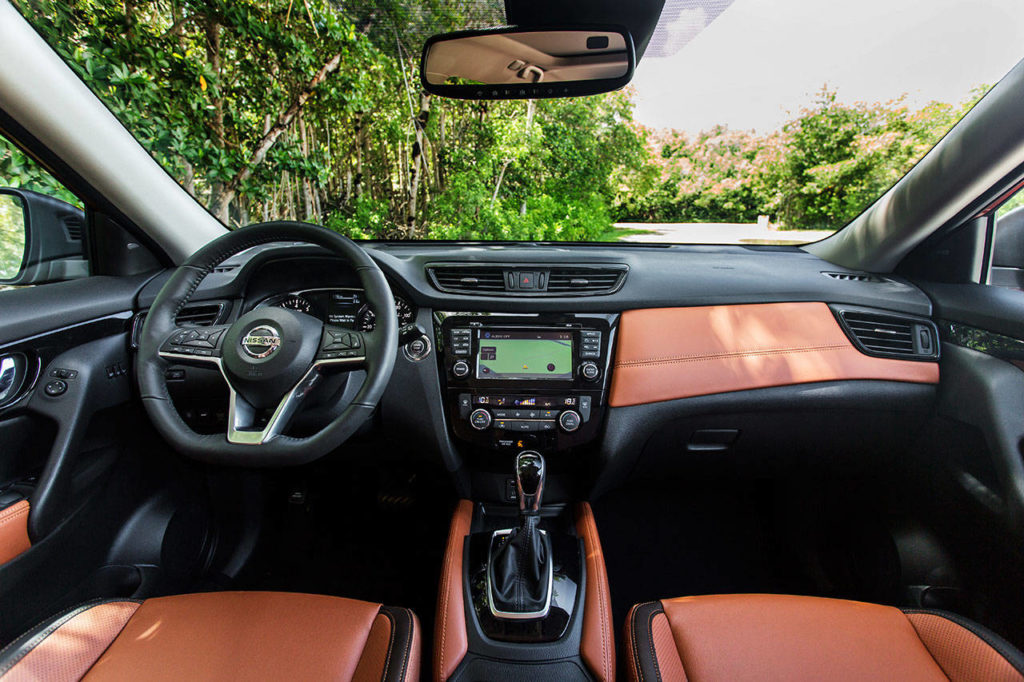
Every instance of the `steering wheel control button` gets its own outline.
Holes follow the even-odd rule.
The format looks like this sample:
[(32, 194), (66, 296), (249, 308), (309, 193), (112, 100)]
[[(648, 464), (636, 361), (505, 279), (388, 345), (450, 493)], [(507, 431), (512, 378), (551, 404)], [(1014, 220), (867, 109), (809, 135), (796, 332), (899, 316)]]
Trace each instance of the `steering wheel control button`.
[(481, 431), (489, 428), (492, 422), (492, 418), (490, 413), (485, 409), (479, 408), (474, 410), (470, 416), (470, 423), (473, 428)]
[(566, 410), (560, 414), (558, 421), (563, 430), (570, 433), (576, 431), (582, 423), (581, 415), (578, 412), (571, 410)]
[(470, 365), (466, 362), (461, 360), (454, 363), (452, 367), (452, 372), (455, 377), (462, 378), (468, 376), (470, 372)]
[(595, 381), (600, 375), (600, 370), (596, 363), (590, 362), (585, 362), (580, 365), (580, 373), (583, 378), (588, 381)]
[(254, 359), (265, 359), (277, 352), (281, 345), (282, 341), (280, 332), (275, 328), (269, 325), (260, 325), (250, 330), (241, 340), (241, 348), (245, 354)]
[(47, 383), (44, 388), (44, 392), (47, 396), (54, 397), (58, 397), (64, 394), (68, 388), (68, 384), (63, 380), (58, 379)]

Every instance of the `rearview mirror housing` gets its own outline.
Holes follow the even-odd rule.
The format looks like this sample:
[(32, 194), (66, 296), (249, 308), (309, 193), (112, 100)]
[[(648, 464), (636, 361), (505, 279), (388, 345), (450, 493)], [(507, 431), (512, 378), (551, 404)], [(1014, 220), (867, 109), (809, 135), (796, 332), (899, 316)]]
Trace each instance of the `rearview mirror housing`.
[(0, 245), (0, 285), (28, 285), (79, 278), (89, 274), (84, 247), (85, 215), (82, 210), (61, 200), (34, 191), (0, 187), (0, 238), (4, 243)]
[(601, 27), (556, 27), (533, 28), (511, 27), (457, 32), (434, 35), (426, 41), (421, 61), (421, 84), (427, 92), (444, 97), (463, 99), (532, 99), (592, 95), (622, 88), (632, 79), (635, 66), (635, 52), (631, 34), (622, 27), (605, 26)]

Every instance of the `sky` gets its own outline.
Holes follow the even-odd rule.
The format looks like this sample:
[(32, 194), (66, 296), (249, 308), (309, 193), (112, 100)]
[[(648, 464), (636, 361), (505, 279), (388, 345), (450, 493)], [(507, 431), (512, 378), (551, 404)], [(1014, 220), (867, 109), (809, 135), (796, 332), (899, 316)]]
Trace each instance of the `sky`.
[[(675, 39), (651, 52), (671, 52), (674, 46), (685, 45), (671, 57), (644, 56), (631, 83), (636, 91), (636, 121), (655, 128), (670, 127), (693, 133), (721, 123), (735, 129), (753, 129), (763, 134), (779, 127), (813, 99), (824, 83), (837, 90), (840, 101), (888, 101), (906, 93), (912, 107), (932, 101), (961, 102), (977, 84), (994, 84), (1024, 57), (1024, 0), (733, 0), (668, 0), (665, 5), (676, 4)], [(714, 18), (708, 27), (686, 42), (707, 17)]]

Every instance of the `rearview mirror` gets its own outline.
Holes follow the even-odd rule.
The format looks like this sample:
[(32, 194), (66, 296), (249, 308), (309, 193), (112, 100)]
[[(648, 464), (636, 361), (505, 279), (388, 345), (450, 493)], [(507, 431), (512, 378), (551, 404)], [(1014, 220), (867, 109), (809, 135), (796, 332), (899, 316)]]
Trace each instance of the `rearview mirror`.
[(424, 90), (440, 96), (464, 99), (529, 99), (589, 95), (620, 89), (631, 80), (635, 65), (635, 56), (632, 38), (627, 30), (613, 27), (589, 28), (528, 29), (513, 27), (475, 31), (466, 31), (436, 35), (427, 40), (421, 62), (421, 79)]

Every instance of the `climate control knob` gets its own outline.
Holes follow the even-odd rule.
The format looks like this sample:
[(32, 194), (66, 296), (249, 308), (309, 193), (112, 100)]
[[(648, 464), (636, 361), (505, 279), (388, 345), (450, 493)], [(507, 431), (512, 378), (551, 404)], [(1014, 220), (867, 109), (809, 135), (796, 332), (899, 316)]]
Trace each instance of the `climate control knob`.
[(469, 418), (470, 424), (473, 428), (480, 431), (485, 430), (492, 424), (492, 417), (488, 410), (482, 408), (478, 408), (471, 413)]
[(454, 376), (461, 378), (466, 377), (470, 372), (470, 368), (467, 362), (460, 360), (453, 364), (452, 368), (452, 372)]
[(580, 365), (580, 373), (583, 378), (588, 381), (595, 381), (600, 375), (600, 370), (597, 364), (593, 362), (585, 362)]
[(564, 431), (572, 433), (579, 428), (582, 422), (582, 419), (579, 413), (573, 410), (566, 410), (561, 413), (558, 418), (559, 424)]

